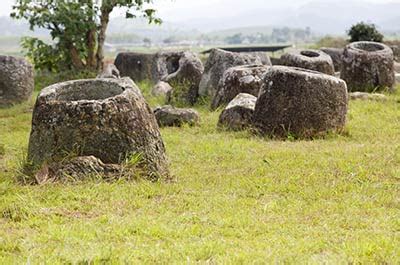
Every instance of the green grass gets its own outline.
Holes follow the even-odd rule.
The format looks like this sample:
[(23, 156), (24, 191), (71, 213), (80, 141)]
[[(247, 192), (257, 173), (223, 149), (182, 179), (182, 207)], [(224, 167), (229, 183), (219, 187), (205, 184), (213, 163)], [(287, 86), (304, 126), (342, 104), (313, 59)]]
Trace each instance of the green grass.
[[(31, 263), (115, 264), (122, 263), (297, 263), (302, 264), (373, 263), (400, 264), (400, 92), (386, 102), (373, 102), (357, 101), (351, 102), (346, 136), (334, 135), (314, 141), (273, 141), (253, 136), (246, 132), (232, 133), (217, 130), (216, 125), (219, 113), (209, 111), (204, 107), (197, 107), (202, 119), (200, 127), (166, 128), (162, 132), (175, 181), (152, 183), (147, 181), (103, 183), (96, 181), (72, 184), (51, 184), (40, 186), (24, 186), (15, 181), (19, 168), (27, 149), (33, 101), (7, 109), (0, 110), (0, 145), (3, 149), (0, 159), (0, 264)], [(160, 103), (158, 99), (149, 98), (152, 105)], [(143, 85), (144, 93), (148, 97), (148, 85)]]

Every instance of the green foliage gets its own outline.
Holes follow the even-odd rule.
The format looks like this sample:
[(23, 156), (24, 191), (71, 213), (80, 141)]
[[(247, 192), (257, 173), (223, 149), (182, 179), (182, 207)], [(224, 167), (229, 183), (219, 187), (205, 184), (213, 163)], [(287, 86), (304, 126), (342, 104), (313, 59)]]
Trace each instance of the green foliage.
[(118, 0), (108, 1), (86, 0), (46, 0), (40, 1), (20, 0), (16, 0), (11, 17), (18, 19), (25, 19), (29, 22), (31, 30), (38, 28), (49, 29), (53, 44), (47, 44), (40, 40), (36, 39), (25, 39), (23, 45), (29, 58), (31, 58), (32, 62), (37, 63), (36, 68), (54, 71), (60, 71), (66, 69), (101, 69), (104, 57), (103, 46), (104, 46), (105, 36), (111, 12), (116, 8), (125, 8), (126, 12), (126, 18), (134, 18), (139, 15), (148, 19), (150, 23), (161, 23), (161, 20), (155, 17), (155, 9), (145, 9), (145, 4), (151, 3), (153, 0)]
[[(55, 47), (48, 44), (37, 38), (26, 37), (22, 39), (21, 44), (22, 47), (26, 56), (30, 59), (34, 66), (38, 70), (46, 70), (52, 72), (57, 72), (63, 69), (63, 65), (65, 65), (69, 59), (68, 56)], [(70, 63), (66, 64), (70, 66)]]
[(384, 37), (377, 29), (375, 25), (362, 22), (359, 23), (354, 25), (353, 25), (348, 32), (348, 34), (350, 38), (350, 42), (365, 41), (367, 41), (382, 42)]

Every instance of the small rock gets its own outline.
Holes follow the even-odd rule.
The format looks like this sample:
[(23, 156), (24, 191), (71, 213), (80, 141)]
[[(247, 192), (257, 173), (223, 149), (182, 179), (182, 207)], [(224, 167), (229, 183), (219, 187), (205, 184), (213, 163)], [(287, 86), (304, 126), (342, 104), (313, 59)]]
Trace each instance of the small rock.
[(396, 62), (394, 62), (394, 69), (396, 73), (400, 73), (400, 63)]
[(400, 83), (400, 74), (398, 73), (395, 74), (396, 83)]
[(77, 157), (64, 161), (52, 163), (49, 165), (43, 164), (41, 169), (37, 173), (35, 176), (36, 182), (40, 185), (48, 182), (52, 182), (60, 180), (66, 180), (70, 178), (74, 180), (83, 180), (91, 176), (101, 176), (105, 178), (118, 175), (121, 171), (121, 166), (114, 164), (105, 164), (99, 159), (93, 156), (83, 156)]
[(349, 93), (349, 98), (352, 100), (367, 100), (382, 101), (386, 101), (387, 99), (387, 97), (383, 94), (375, 93), (357, 92), (352, 92), (354, 93)]
[(105, 66), (101, 74), (98, 75), (97, 78), (116, 78), (116, 79), (120, 78), (120, 73), (116, 66), (113, 64), (109, 64)]
[(163, 127), (170, 126), (179, 127), (183, 125), (183, 124), (187, 124), (191, 126), (197, 125), (200, 120), (198, 112), (192, 109), (175, 108), (175, 107), (168, 105), (156, 108), (154, 111), (159, 126)]
[(151, 92), (152, 95), (155, 96), (165, 96), (169, 93), (168, 92), (172, 90), (172, 87), (168, 83), (163, 81), (159, 81), (153, 88)]
[(221, 114), (219, 118), (218, 126), (223, 127), (230, 130), (242, 130), (248, 128), (251, 124), (257, 98), (250, 94), (244, 93), (240, 93), (231, 101)]

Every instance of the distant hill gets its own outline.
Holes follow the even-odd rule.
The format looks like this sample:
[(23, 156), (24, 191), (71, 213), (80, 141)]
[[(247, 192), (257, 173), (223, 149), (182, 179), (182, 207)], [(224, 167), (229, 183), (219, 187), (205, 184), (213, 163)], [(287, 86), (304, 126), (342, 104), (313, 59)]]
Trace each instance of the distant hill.
[[(170, 21), (166, 21), (161, 25), (150, 25), (143, 19), (126, 19), (122, 17), (113, 18), (110, 22), (108, 32), (109, 42), (118, 42), (128, 36), (125, 41), (132, 42), (141, 42), (145, 38), (151, 39), (153, 43), (160, 43), (172, 37), (176, 40), (191, 40), (205, 39), (220, 40), (240, 33), (245, 36), (258, 34), (271, 35), (274, 29), (286, 27), (296, 30), (311, 30), (313, 36), (329, 34), (336, 35), (344, 35), (351, 25), (361, 21), (376, 23), (382, 32), (400, 33), (400, 2), (385, 3), (377, 2), (367, 4), (363, 1), (357, 0), (313, 0), (307, 3), (299, 2), (295, 5), (287, 5), (283, 8), (276, 5), (269, 5), (268, 1), (264, 2), (260, 0), (258, 4), (253, 7), (249, 4), (246, 9), (237, 8), (232, 12), (222, 12), (217, 16), (202, 18), (210, 9), (206, 6), (204, 10), (193, 11), (193, 18), (189, 20), (179, 20), (179, 16)], [(37, 30), (31, 33), (28, 23), (14, 20), (8, 17), (0, 17), (0, 26), (1, 38), (13, 36), (19, 36), (31, 35), (44, 37), (49, 35), (46, 30)], [(229, 6), (230, 0), (220, 0), (218, 4)]]
[[(206, 19), (196, 18), (178, 22), (189, 27), (196, 28), (201, 31), (208, 32), (233, 28), (238, 28), (258, 26), (288, 27), (303, 28), (310, 27), (312, 31), (321, 34), (331, 34), (340, 35), (345, 34), (346, 30), (353, 24), (360, 21), (371, 22), (377, 24), (382, 31), (400, 31), (400, 2), (384, 3), (375, 2), (367, 4), (365, 1), (353, 0), (314, 0), (305, 4), (280, 8), (268, 5), (268, 1), (261, 5), (241, 11), (236, 9), (234, 16), (227, 12), (216, 17)], [(219, 5), (229, 4), (230, 0), (221, 0)]]

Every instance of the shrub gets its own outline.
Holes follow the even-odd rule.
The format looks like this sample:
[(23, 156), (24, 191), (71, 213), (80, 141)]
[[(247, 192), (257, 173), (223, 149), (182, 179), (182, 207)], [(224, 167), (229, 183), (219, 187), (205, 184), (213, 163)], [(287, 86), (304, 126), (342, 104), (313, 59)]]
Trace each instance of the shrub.
[(348, 32), (349, 38), (350, 36), (350, 42), (363, 41), (367, 41), (382, 42), (384, 37), (377, 29), (375, 25), (362, 22), (359, 23), (354, 25), (353, 25)]

